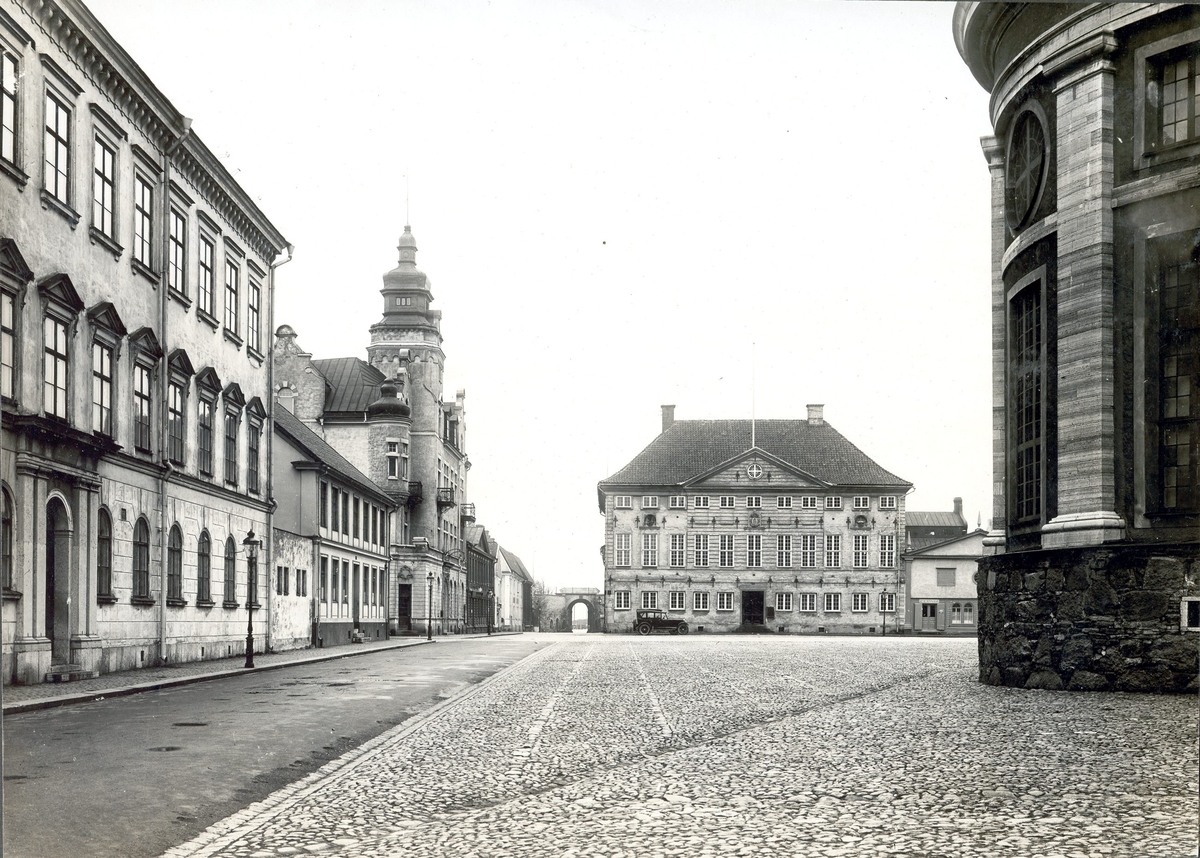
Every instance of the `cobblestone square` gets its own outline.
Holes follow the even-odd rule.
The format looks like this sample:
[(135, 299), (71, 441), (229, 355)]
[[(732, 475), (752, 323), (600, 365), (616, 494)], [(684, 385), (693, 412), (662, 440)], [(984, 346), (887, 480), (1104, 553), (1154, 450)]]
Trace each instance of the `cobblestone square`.
[(303, 854), (374, 856), (627, 855), (1184, 856), (1197, 854), (1197, 711), (1194, 698), (1113, 693), (1077, 694), (1012, 690), (978, 685), (974, 641), (912, 638), (636, 637), (569, 636), (412, 721), (407, 722), (166, 854), (170, 856), (277, 856)]

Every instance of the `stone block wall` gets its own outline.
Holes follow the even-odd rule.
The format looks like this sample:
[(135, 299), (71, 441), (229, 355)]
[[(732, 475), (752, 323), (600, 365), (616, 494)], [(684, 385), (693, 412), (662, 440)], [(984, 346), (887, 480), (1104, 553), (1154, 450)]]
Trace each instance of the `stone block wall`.
[(1052, 690), (1113, 690), (1147, 692), (1197, 692), (1200, 634), (1181, 628), (1181, 599), (1199, 595), (1200, 560), (1193, 545), (1121, 546), (1023, 552), (981, 558), (979, 577), (979, 636), (980, 680), (986, 684)]

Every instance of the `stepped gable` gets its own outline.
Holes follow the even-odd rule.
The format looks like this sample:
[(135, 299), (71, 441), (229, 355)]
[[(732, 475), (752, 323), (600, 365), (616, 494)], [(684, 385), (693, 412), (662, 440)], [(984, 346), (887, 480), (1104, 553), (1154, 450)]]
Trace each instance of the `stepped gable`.
[[(624, 485), (677, 485), (706, 472), (752, 449), (750, 420), (680, 420), (674, 422), (627, 465), (601, 483), (601, 487)], [(826, 422), (815, 425), (804, 419), (787, 420), (757, 420), (754, 427), (755, 447), (822, 481), (834, 485), (864, 485), (908, 488), (911, 484), (880, 466)]]
[(373, 401), (379, 399), (379, 387), (386, 378), (380, 371), (359, 358), (346, 357), (342, 358), (312, 360), (313, 366), (326, 378), (328, 385), (328, 395), (325, 412), (365, 412)]

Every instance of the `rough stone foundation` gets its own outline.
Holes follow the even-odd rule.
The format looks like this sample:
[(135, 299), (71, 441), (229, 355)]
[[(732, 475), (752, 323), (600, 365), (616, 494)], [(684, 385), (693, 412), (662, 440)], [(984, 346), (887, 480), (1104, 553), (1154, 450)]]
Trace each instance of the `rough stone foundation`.
[(1093, 547), (1025, 552), (981, 558), (978, 576), (980, 681), (986, 684), (1049, 690), (1109, 690), (1182, 693), (1197, 692), (1200, 633), (1181, 628), (1181, 599), (1200, 595), (1200, 563), (1195, 545)]

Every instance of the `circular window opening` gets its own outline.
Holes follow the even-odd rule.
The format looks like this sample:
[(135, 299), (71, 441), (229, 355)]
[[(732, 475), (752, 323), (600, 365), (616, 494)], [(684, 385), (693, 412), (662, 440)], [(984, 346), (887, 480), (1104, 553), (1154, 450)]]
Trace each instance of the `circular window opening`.
[(1020, 113), (1014, 122), (1008, 148), (1006, 175), (1007, 205), (1011, 228), (1015, 230), (1024, 227), (1037, 209), (1045, 180), (1047, 161), (1047, 143), (1044, 123), (1036, 111), (1027, 108)]

